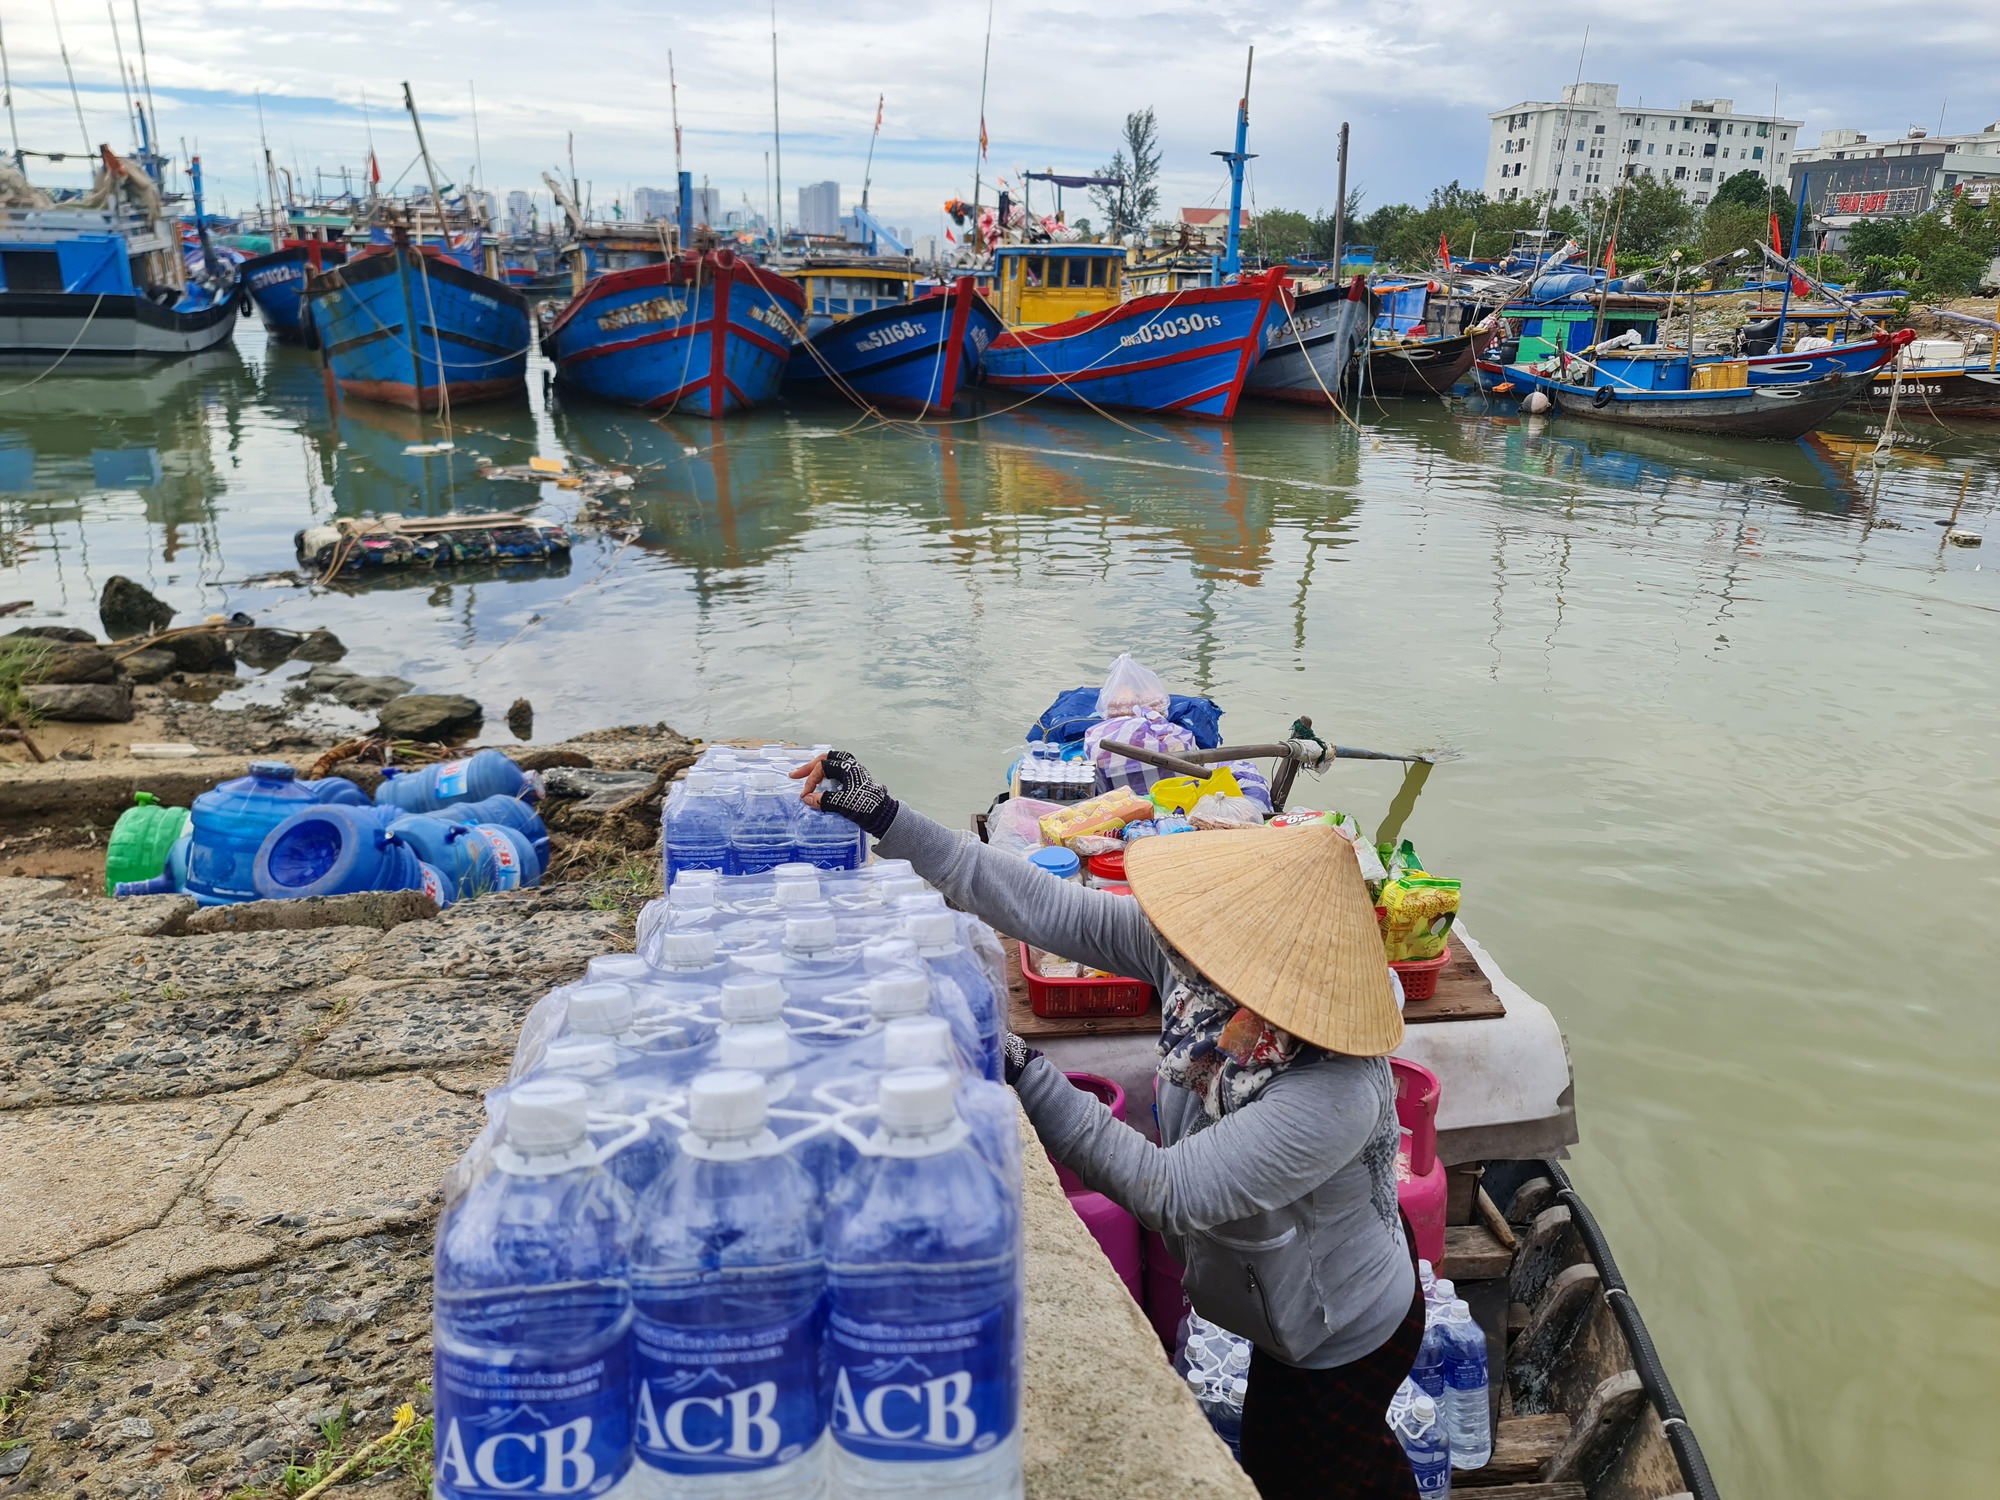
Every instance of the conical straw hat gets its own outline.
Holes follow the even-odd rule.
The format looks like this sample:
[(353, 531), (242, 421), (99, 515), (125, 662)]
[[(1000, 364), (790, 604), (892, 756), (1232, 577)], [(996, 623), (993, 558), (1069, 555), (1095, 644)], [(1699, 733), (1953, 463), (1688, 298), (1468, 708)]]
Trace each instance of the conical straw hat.
[(1158, 836), (1134, 842), (1126, 851), (1125, 876), (1144, 913), (1164, 939), (1219, 989), (1269, 1022), (1314, 1045), (1343, 1054), (1375, 1057), (1391, 1053), (1404, 1037), (1380, 934), (1352, 846), (1331, 826), (1311, 825), (1288, 829), (1268, 828)]

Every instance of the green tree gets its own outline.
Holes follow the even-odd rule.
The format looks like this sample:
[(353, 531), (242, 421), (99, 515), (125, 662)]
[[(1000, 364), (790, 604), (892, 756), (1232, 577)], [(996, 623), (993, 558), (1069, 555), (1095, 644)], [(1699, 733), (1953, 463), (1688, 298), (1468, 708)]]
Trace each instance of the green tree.
[(1071, 226), (1083, 239), (1090, 239), (1094, 234), (1092, 222), (1088, 217), (1079, 216), (1069, 220)]
[(1252, 223), (1251, 243), (1267, 261), (1276, 262), (1310, 254), (1314, 247), (1314, 220), (1303, 212), (1274, 208), (1258, 216)]
[(1092, 199), (1107, 221), (1112, 238), (1117, 239), (1149, 225), (1157, 209), (1159, 200), (1158, 177), (1161, 159), (1155, 113), (1150, 107), (1126, 115), (1123, 143), (1109, 164), (1099, 167), (1096, 175), (1118, 178), (1119, 186), (1091, 188)]
[(1861, 219), (1849, 228), (1844, 238), (1844, 252), (1855, 264), (1860, 265), (1873, 258), (1891, 258), (1901, 254), (1907, 227), (1906, 221), (1894, 219)]
[(1759, 171), (1746, 169), (1727, 177), (1718, 187), (1712, 202), (1716, 204), (1730, 203), (1758, 209), (1768, 218), (1771, 213), (1777, 213), (1784, 236), (1789, 240), (1796, 210), (1796, 206), (1784, 186), (1771, 182)]
[(1671, 248), (1683, 242), (1695, 221), (1695, 211), (1683, 195), (1669, 183), (1649, 177), (1635, 177), (1624, 185), (1621, 198), (1614, 204), (1615, 229), (1620, 261), (1630, 256), (1634, 261), (1662, 256)]
[[(1697, 243), (1697, 258), (1707, 261), (1745, 247), (1755, 252), (1756, 246), (1768, 244), (1769, 220), (1762, 207), (1718, 200), (1710, 203), (1701, 215)], [(1762, 263), (1753, 259), (1752, 266)]]

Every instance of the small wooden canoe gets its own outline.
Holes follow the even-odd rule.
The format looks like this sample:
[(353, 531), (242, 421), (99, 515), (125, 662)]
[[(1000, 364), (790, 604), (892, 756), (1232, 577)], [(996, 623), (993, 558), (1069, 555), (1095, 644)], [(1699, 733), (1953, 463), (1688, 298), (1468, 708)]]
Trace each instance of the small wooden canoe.
[(1595, 387), (1568, 384), (1523, 366), (1505, 366), (1504, 377), (1520, 397), (1538, 389), (1548, 395), (1564, 417), (1712, 435), (1791, 440), (1813, 430), (1868, 390), (1874, 377), (1870, 372), (1832, 375), (1795, 385), (1758, 385), (1710, 390), (1646, 390), (1606, 383)]

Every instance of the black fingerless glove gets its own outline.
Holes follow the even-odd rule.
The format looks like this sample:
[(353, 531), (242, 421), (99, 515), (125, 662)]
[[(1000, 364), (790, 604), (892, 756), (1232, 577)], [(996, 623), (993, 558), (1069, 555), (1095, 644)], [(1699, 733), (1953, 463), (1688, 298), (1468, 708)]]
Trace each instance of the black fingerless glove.
[(1003, 1051), (1003, 1075), (1005, 1083), (1010, 1087), (1016, 1086), (1024, 1070), (1033, 1060), (1043, 1055), (1040, 1051), (1029, 1046), (1021, 1036), (1008, 1032), (1005, 1037)]
[(879, 839), (887, 833), (899, 809), (899, 804), (851, 753), (834, 749), (824, 756), (822, 782), (820, 787), (821, 807), (852, 821), (871, 837)]

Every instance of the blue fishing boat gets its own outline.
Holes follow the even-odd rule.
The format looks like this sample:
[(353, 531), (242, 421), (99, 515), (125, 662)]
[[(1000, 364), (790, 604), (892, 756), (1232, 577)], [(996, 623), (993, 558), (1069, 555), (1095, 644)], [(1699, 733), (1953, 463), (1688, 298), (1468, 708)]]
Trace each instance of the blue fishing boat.
[[(828, 324), (792, 353), (785, 381), (787, 391), (844, 396), (864, 407), (881, 407), (920, 414), (950, 410), (959, 392), (977, 379), (983, 355), (1001, 329), (999, 317), (971, 277), (963, 277), (910, 300), (889, 301)], [(810, 306), (814, 277), (805, 275)]]
[(1292, 305), (1288, 282), (1280, 270), (1244, 277), (1234, 284), (1119, 299), (1126, 252), (1117, 245), (1048, 244), (995, 247), (1001, 316), (1007, 327), (989, 346), (984, 359), (984, 383), (1004, 389), (1038, 392), (1052, 399), (1108, 407), (1230, 420), (1272, 320), (1289, 319)]
[(345, 263), (348, 251), (343, 241), (330, 239), (291, 238), (266, 253), (247, 257), (239, 269), (246, 291), (270, 337), (286, 342), (312, 344), (312, 325), (306, 309), (305, 288), (308, 275)]
[(1508, 365), (1504, 369), (1505, 382), (1518, 397), (1545, 396), (1564, 417), (1723, 436), (1794, 439), (1810, 431), (1868, 391), (1873, 377), (1869, 372), (1834, 374), (1794, 384), (1749, 385), (1741, 359), (1730, 363), (1691, 363), (1684, 352), (1627, 350), (1612, 353), (1601, 350), (1586, 360), (1560, 353), (1539, 366)]
[[(0, 215), (0, 357), (79, 362), (172, 358), (207, 350), (231, 338), (243, 289), (232, 261), (212, 248), (205, 225), (199, 231), (191, 266), (149, 166), (161, 160), (155, 156), (119, 157), (106, 147), (91, 191), (83, 199), (58, 204), (18, 175)], [(201, 225), (199, 159), (190, 168)]]
[(658, 411), (717, 417), (776, 398), (805, 310), (805, 293), (795, 282), (749, 262), (725, 247), (608, 273), (588, 282), (552, 321), (541, 344), (565, 386), (611, 401)]
[(434, 245), (413, 245), (399, 226), (388, 245), (372, 245), (341, 264), (308, 277), (306, 298), (322, 357), (343, 394), (422, 411), (506, 397), (523, 391), (530, 338), (528, 306), (522, 294), (502, 281), (469, 268), (451, 253)]

